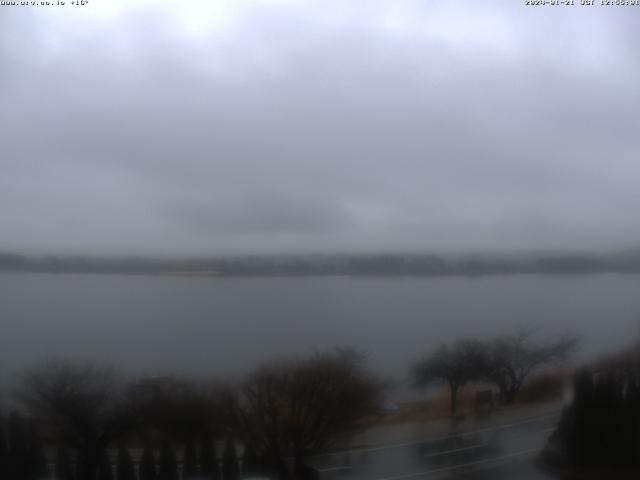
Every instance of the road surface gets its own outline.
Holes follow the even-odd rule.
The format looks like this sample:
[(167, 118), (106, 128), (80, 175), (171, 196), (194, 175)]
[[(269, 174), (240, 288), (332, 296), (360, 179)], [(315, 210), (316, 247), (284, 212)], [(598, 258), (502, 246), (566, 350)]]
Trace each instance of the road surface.
[(384, 480), (457, 479), (483, 479), (547, 480), (553, 477), (534, 466), (534, 460), (543, 447), (558, 421), (559, 414), (555, 412), (522, 419), (509, 423), (500, 423), (476, 430), (463, 431), (454, 425), (448, 434), (419, 441), (395, 443), (367, 448), (356, 449), (315, 457), (308, 463), (319, 471), (319, 480)]

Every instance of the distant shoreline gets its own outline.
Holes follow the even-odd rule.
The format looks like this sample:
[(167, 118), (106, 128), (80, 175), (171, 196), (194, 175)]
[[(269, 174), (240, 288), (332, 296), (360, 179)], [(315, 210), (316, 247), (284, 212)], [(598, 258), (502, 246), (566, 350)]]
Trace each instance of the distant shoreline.
[(118, 274), (195, 277), (280, 276), (363, 276), (430, 277), (463, 276), (467, 277), (541, 274), (550, 275), (635, 274), (640, 273), (640, 252), (604, 255), (580, 254), (510, 255), (466, 255), (454, 256), (389, 254), (385, 255), (295, 255), (227, 257), (176, 259), (130, 257), (117, 258), (67, 257), (30, 257), (16, 254), (0, 253), (0, 272), (68, 274)]
[(195, 278), (205, 279), (210, 278), (326, 278), (332, 277), (337, 278), (434, 278), (485, 278), (531, 276), (564, 277), (578, 277), (612, 275), (618, 275), (629, 276), (640, 275), (640, 271), (616, 271), (572, 272), (499, 272), (467, 274), (463, 273), (425, 274), (395, 273), (274, 273), (236, 273), (189, 271), (140, 272), (120, 271), (65, 271), (61, 270), (53, 271), (44, 271), (31, 270), (27, 271), (5, 270), (0, 269), (0, 275), (43, 275), (58, 276), (65, 275), (110, 276)]

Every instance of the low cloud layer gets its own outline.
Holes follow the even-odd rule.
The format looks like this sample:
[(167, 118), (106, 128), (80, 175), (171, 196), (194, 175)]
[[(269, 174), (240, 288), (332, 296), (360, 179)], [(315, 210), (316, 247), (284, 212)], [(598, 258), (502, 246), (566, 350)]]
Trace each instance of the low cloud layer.
[(640, 206), (638, 112), (640, 108), (637, 14), (635, 7), (525, 7), (518, 2), (340, 1), (253, 1), (169, 2), (96, 0), (77, 8), (0, 7), (0, 220), (0, 249), (32, 253), (139, 254), (187, 254), (568, 249), (617, 249), (640, 245), (640, 225), (635, 218)]

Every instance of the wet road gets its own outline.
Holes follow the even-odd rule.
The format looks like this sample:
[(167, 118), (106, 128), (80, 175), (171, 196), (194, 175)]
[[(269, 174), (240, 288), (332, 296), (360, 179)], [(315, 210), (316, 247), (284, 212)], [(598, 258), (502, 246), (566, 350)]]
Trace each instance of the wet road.
[(395, 480), (431, 478), (543, 480), (553, 478), (535, 466), (534, 461), (557, 423), (558, 414), (547, 414), (507, 424), (501, 424), (477, 430), (467, 431), (456, 430), (453, 425), (451, 434), (422, 441), (394, 444), (347, 451), (315, 458), (310, 462), (320, 473), (320, 480)]

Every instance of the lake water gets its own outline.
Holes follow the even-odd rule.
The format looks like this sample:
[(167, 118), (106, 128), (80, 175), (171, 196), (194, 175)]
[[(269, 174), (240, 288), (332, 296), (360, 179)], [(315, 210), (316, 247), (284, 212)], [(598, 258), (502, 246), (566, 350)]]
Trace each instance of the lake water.
[(385, 377), (403, 380), (412, 361), (442, 343), (461, 337), (485, 337), (504, 332), (527, 322), (540, 326), (543, 334), (576, 333), (584, 337), (578, 361), (631, 343), (640, 337), (640, 275), (553, 276), (517, 275), (511, 276), (422, 278), (418, 277), (297, 277), (207, 278), (89, 275), (0, 274), (0, 375), (4, 384), (19, 371), (50, 354), (110, 362), (133, 374), (187, 373), (192, 375), (239, 376), (265, 360), (341, 345), (353, 345), (369, 352), (369, 366)]

